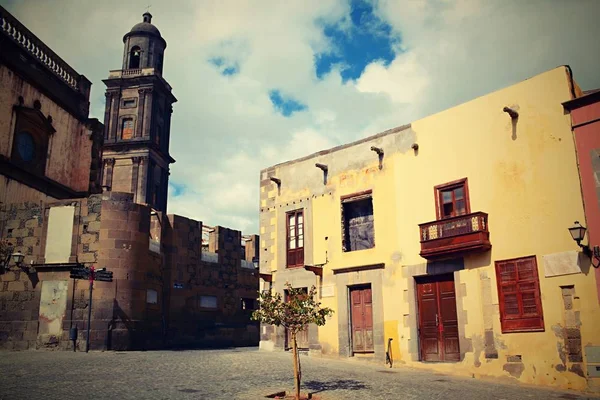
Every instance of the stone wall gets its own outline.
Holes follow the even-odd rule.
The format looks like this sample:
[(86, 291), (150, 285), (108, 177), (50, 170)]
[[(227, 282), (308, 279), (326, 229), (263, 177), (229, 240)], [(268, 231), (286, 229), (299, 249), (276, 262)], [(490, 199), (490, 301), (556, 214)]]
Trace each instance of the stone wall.
[[(253, 269), (241, 267), (241, 232), (217, 226), (211, 237), (216, 255), (211, 262), (202, 260), (201, 243), (202, 222), (154, 211), (148, 206), (134, 203), (132, 193), (105, 192), (85, 199), (56, 201), (49, 203), (25, 203), (0, 206), (0, 237), (8, 240), (25, 255), (24, 266), (19, 268), (11, 264), (9, 269), (0, 275), (0, 349), (72, 349), (73, 343), (69, 341), (69, 331), (73, 326), (78, 328), (77, 348), (83, 350), (86, 346), (89, 309), (89, 281), (70, 279), (70, 270), (76, 266), (103, 268), (113, 272), (113, 282), (94, 282), (91, 311), (90, 346), (92, 350), (114, 349), (118, 350), (192, 346), (258, 345), (258, 324), (249, 320), (258, 291), (258, 275)], [(202, 296), (213, 296), (217, 299), (215, 308), (201, 306)], [(247, 257), (253, 258), (258, 236), (252, 236), (247, 249)], [(50, 212), (57, 209), (68, 209), (69, 213)], [(244, 304), (241, 299), (252, 299)]]
[[(202, 222), (196, 221), (175, 215), (169, 215), (169, 225), (167, 237), (168, 246), (166, 250), (167, 268), (170, 272), (171, 290), (168, 318), (169, 344), (176, 346), (197, 346), (258, 345), (258, 324), (250, 319), (251, 309), (242, 309), (242, 299), (256, 299), (258, 288), (258, 274), (253, 270), (241, 267), (241, 232), (218, 226), (214, 228), (209, 239), (209, 250), (217, 254), (217, 263), (202, 261), (201, 244)], [(203, 307), (202, 296), (216, 298), (216, 308)], [(252, 258), (253, 252), (247, 252)]]

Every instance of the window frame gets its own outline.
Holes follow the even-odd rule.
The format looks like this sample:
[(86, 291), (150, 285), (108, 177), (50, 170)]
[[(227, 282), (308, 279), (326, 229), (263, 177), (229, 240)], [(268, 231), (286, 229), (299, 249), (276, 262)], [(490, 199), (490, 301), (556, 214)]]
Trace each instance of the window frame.
[[(205, 294), (199, 294), (197, 299), (198, 303), (198, 310), (214, 311), (218, 311), (219, 309), (219, 297), (215, 295)], [(215, 306), (213, 307), (207, 307), (202, 305), (202, 298), (214, 298), (215, 300)]]
[[(375, 234), (375, 224), (374, 219), (375, 219), (373, 195), (372, 190), (367, 190), (365, 191), (359, 192), (343, 196), (340, 197), (342, 236), (342, 251), (345, 253), (372, 249), (376, 247)], [(344, 205), (355, 202), (367, 200), (370, 199), (371, 203), (371, 208), (373, 219), (373, 230), (372, 234), (373, 240), (373, 246), (365, 249), (355, 249), (353, 250), (349, 248), (348, 241), (349, 240), (346, 234), (347, 226), (348, 221), (346, 221)]]
[[(119, 118), (119, 133), (118, 140), (121, 141), (129, 141), (135, 138), (136, 130), (136, 118), (134, 115), (126, 114), (128, 115), (124, 115)], [(124, 126), (125, 122), (130, 120), (132, 124), (131, 133), (131, 137), (127, 138), (123, 137), (124, 130)]]
[[(305, 228), (306, 225), (304, 215), (304, 208), (285, 212), (286, 223), (286, 268), (300, 268), (304, 267), (304, 242), (306, 229)], [(295, 215), (295, 248), (290, 250), (290, 217), (292, 214)], [(302, 247), (298, 246), (299, 239), (298, 230), (298, 217), (300, 214), (302, 217)], [(297, 254), (302, 254), (301, 263), (299, 263), (296, 255), (296, 264), (290, 264), (290, 252), (294, 252)]]
[[(537, 264), (537, 257), (533, 255), (509, 259), (495, 261), (495, 268), (498, 296), (500, 318), (502, 333), (525, 332), (541, 332), (545, 331), (543, 311), (539, 278), (539, 272)], [(517, 297), (517, 305), (519, 309), (519, 315), (507, 315), (505, 298), (508, 293), (508, 295), (515, 294)], [(533, 293), (536, 307), (536, 312), (527, 314), (523, 312), (523, 293)], [(526, 278), (520, 279), (519, 274), (520, 274), (519, 263), (525, 263), (531, 261), (533, 274), (532, 278)], [(515, 280), (507, 281), (502, 279), (502, 267), (512, 263), (514, 264), (515, 272)], [(520, 285), (530, 284), (534, 284), (533, 289), (527, 290), (521, 290)], [(508, 291), (504, 288), (513, 285), (516, 287), (516, 291)]]
[(462, 186), (464, 191), (465, 211), (465, 215), (471, 214), (470, 199), (468, 185), (468, 178), (464, 178), (448, 182), (438, 185), (434, 186), (434, 191), (436, 212), (436, 216), (437, 220), (441, 220), (456, 217), (460, 215), (450, 216), (443, 216), (443, 205), (442, 194), (443, 192), (456, 189)]
[[(38, 176), (45, 176), (48, 162), (50, 158), (49, 155), (50, 142), (52, 135), (56, 132), (51, 123), (51, 119), (47, 117), (37, 108), (30, 108), (22, 106), (14, 106), (16, 120), (12, 134), (12, 140), (10, 154), (11, 163), (12, 162), (21, 168)], [(29, 135), (33, 146), (33, 153), (31, 160), (25, 160), (19, 150), (19, 135)]]

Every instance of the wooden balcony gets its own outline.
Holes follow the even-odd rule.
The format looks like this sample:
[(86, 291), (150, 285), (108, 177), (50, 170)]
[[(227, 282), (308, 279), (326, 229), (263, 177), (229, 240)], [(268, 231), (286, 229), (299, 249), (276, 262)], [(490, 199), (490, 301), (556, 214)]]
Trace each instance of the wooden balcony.
[(421, 249), (420, 255), (429, 260), (439, 260), (448, 258), (459, 257), (473, 253), (486, 251), (491, 248), (487, 221), (488, 215), (482, 212), (476, 212), (470, 214), (419, 224)]

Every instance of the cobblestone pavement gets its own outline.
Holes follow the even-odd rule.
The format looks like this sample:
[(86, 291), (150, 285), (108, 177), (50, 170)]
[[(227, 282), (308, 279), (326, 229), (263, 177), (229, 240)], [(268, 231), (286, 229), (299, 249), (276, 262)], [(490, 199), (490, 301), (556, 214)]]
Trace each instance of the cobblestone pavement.
[[(291, 354), (286, 353), (268, 352), (245, 348), (243, 349), (129, 352), (94, 352), (88, 353), (26, 351), (25, 352), (0, 352), (0, 399), (118, 399), (229, 399), (250, 400), (265, 399), (266, 395), (282, 390), (290, 390), (293, 386)], [(303, 390), (320, 394), (323, 400), (346, 399), (384, 399), (388, 400), (403, 399), (479, 399), (579, 399), (592, 398), (580, 393), (549, 390), (535, 387), (448, 376), (404, 367), (390, 369), (362, 363), (302, 357)]]

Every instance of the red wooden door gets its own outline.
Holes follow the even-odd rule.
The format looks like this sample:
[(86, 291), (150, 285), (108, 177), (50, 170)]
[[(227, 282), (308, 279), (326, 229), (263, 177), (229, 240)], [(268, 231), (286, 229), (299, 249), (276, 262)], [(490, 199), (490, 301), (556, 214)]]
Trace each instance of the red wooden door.
[(432, 277), (422, 278), (417, 281), (417, 292), (419, 312), (419, 333), (421, 360), (426, 361), (460, 361), (460, 355), (458, 333), (458, 328), (454, 282), (452, 274)]
[(350, 290), (351, 314), (351, 327), (353, 352), (359, 353), (374, 352), (373, 337), (372, 297), (371, 287), (362, 287), (360, 288), (354, 288)]
[[(308, 332), (308, 328), (301, 331), (297, 332), (296, 337), (298, 349), (308, 349), (309, 347)], [(291, 350), (292, 346), (292, 340), (291, 331), (286, 329), (286, 348)], [(289, 301), (289, 296), (287, 291), (285, 291), (285, 302)], [(306, 291), (306, 289), (303, 290)]]

